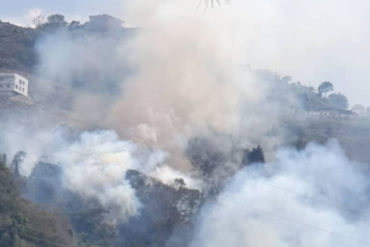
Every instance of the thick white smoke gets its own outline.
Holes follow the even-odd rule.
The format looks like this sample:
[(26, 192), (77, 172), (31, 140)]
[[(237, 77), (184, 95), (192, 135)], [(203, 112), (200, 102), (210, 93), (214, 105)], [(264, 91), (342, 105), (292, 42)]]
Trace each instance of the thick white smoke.
[[(64, 186), (70, 190), (79, 193), (82, 197), (91, 199), (92, 198), (97, 199), (101, 205), (109, 210), (108, 220), (121, 220), (138, 213), (141, 205), (135, 195), (135, 191), (131, 187), (125, 177), (125, 172), (129, 169), (133, 169), (139, 166), (139, 161), (133, 157), (133, 153), (137, 151), (137, 147), (132, 143), (123, 141), (119, 141), (117, 136), (112, 132), (98, 132), (94, 133), (83, 133), (79, 141), (54, 154), (53, 157), (63, 169), (64, 173)], [(146, 167), (154, 166), (163, 159), (162, 153), (153, 153), (144, 161), (140, 165)]]
[(196, 230), (196, 235), (190, 246), (194, 247), (243, 246), (283, 247), (306, 246), (328, 247), (333, 246), (352, 246), (369, 245), (370, 241), (369, 195), (370, 184), (367, 178), (367, 174), (362, 171), (362, 165), (351, 161), (343, 154), (343, 150), (333, 141), (324, 146), (311, 144), (304, 150), (282, 149), (276, 155), (276, 160), (262, 167), (258, 165), (246, 168), (239, 173), (218, 197), (216, 202), (209, 204), (203, 208), (199, 221), (199, 226)]
[(24, 176), (29, 176), (37, 162), (44, 159), (58, 148), (66, 144), (65, 133), (63, 128), (46, 126), (43, 125), (35, 127), (29, 121), (27, 125), (24, 125), (19, 122), (14, 121), (14, 119), (22, 120), (16, 116), (13, 120), (5, 121), (1, 122), (1, 128), (0, 137), (1, 135), (0, 147), (1, 151), (7, 155), (7, 162), (9, 165), (17, 152), (22, 151), (26, 153), (26, 155), (20, 167), (20, 173)]
[(102, 206), (108, 210), (107, 221), (113, 223), (120, 221), (125, 221), (128, 217), (136, 215), (140, 213), (141, 204), (136, 195), (134, 190), (125, 178), (126, 172), (130, 169), (136, 170), (170, 185), (172, 185), (176, 178), (183, 178), (185, 182), (188, 186), (199, 186), (199, 182), (179, 172), (173, 170), (164, 163), (168, 155), (160, 150), (152, 150), (141, 147), (129, 141), (120, 140), (119, 136), (112, 131), (83, 132), (78, 140), (74, 142), (59, 146), (51, 155), (50, 160), (55, 163), (61, 166), (63, 170), (63, 186), (67, 189), (77, 193), (87, 199), (97, 199)]
[(170, 186), (174, 186), (175, 179), (182, 178), (188, 188), (201, 189), (203, 183), (189, 175), (173, 169), (167, 164), (168, 154), (158, 149), (148, 148), (127, 140), (123, 140), (113, 131), (106, 130), (96, 131), (86, 131), (76, 137), (66, 129), (61, 128), (37, 130), (30, 134), (30, 128), (24, 128), (14, 123), (2, 126), (7, 127), (2, 136), (1, 150), (9, 157), (8, 161), (9, 165), (13, 156), (19, 151), (24, 151), (26, 155), (19, 168), (22, 176), (29, 176), (36, 165), (40, 161), (56, 164), (62, 168), (63, 180), (62, 188), (73, 192), (88, 200), (96, 200), (107, 210), (106, 221), (113, 224), (127, 220), (129, 217), (140, 214), (141, 204), (129, 182), (125, 179), (126, 171), (133, 169), (162, 182)]

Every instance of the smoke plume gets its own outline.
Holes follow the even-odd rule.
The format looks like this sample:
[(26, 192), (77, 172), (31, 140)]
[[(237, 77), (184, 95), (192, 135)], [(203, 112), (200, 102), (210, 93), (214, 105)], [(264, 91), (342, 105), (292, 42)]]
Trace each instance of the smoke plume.
[(286, 148), (277, 152), (275, 160), (263, 167), (257, 164), (240, 171), (217, 198), (216, 202), (211, 202), (203, 208), (198, 224), (194, 238), (190, 246), (267, 246), (352, 246), (369, 245), (370, 219), (369, 217), (370, 209), (368, 205), (370, 184), (367, 178), (368, 174), (364, 170), (364, 165), (350, 161), (336, 142), (333, 141), (324, 146), (311, 144), (303, 151)]
[[(120, 36), (114, 31), (108, 32), (104, 37), (87, 34), (77, 39), (75, 34), (58, 33), (44, 39), (40, 42), (38, 47), (42, 57), (38, 72), (42, 76), (66, 86), (72, 86), (76, 95), (72, 104), (70, 117), (79, 119), (88, 125), (114, 129), (123, 138), (165, 150), (171, 154), (169, 165), (184, 171), (190, 170), (191, 166), (183, 154), (190, 138), (215, 132), (226, 133), (237, 137), (242, 145), (249, 146), (263, 144), (269, 154), (281, 142), (279, 135), (264, 141), (263, 136), (279, 123), (282, 114), (286, 110), (281, 102), (272, 102), (275, 98), (267, 96), (275, 91), (274, 81), (258, 79), (244, 62), (245, 56), (239, 46), (234, 46), (231, 36), (225, 36), (212, 21), (196, 11), (191, 13), (188, 4), (181, 3), (177, 6), (169, 3), (163, 4), (161, 0), (156, 4), (152, 14), (142, 19), (150, 18), (150, 29), (137, 29)], [(282, 98), (295, 102), (294, 98), (286, 92), (278, 92)], [(162, 10), (173, 15), (157, 16)], [(184, 6), (184, 12), (176, 12), (180, 6)]]
[(108, 211), (107, 222), (114, 223), (125, 221), (128, 217), (140, 214), (141, 203), (136, 196), (135, 191), (125, 177), (127, 170), (136, 170), (172, 186), (176, 178), (182, 178), (186, 184), (190, 187), (200, 186), (199, 182), (189, 176), (174, 170), (166, 165), (165, 161), (168, 155), (161, 150), (149, 149), (140, 146), (129, 141), (120, 140), (118, 135), (112, 131), (83, 132), (75, 142), (66, 142), (66, 145), (61, 145), (51, 154), (50, 161), (61, 166), (63, 173), (63, 186), (64, 188), (77, 193), (84, 198), (89, 199), (95, 199)]

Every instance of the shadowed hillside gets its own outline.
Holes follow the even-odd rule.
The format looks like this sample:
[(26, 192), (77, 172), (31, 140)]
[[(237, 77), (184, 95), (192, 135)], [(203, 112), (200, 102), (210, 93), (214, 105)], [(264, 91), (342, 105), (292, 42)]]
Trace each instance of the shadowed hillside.
[(22, 178), (15, 179), (8, 169), (1, 163), (0, 168), (0, 247), (11, 247), (15, 246), (30, 247), (76, 246), (74, 234), (71, 228), (66, 220), (57, 214), (46, 211), (26, 200), (21, 197), (17, 185), (18, 184), (22, 183)]
[(37, 38), (39, 34), (39, 31), (35, 29), (29, 28), (20, 27), (9, 23), (0, 22), (0, 69), (9, 69), (30, 72), (36, 64), (37, 60), (37, 55), (34, 46)]

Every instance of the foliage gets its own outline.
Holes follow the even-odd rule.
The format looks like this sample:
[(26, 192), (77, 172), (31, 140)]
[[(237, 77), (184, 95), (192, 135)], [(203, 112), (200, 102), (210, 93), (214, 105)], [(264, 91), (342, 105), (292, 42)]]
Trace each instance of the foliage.
[(34, 47), (36, 40), (38, 36), (38, 31), (34, 29), (30, 28), (25, 28), (14, 25), (7, 23), (0, 22), (0, 69), (5, 69), (18, 70), (28, 72), (32, 71), (37, 62), (37, 53)]
[(19, 176), (19, 170), (20, 166), (22, 163), (26, 155), (26, 153), (22, 151), (20, 151), (16, 153), (14, 157), (11, 165), (11, 169), (14, 175)]
[(24, 246), (25, 247), (41, 247), (58, 246), (62, 245), (67, 246), (76, 246), (74, 242), (73, 232), (68, 225), (68, 223), (59, 216), (50, 212), (47, 212), (43, 210), (22, 198), (21, 198), (18, 186), (19, 181), (15, 180), (9, 170), (4, 164), (0, 164), (0, 247)]
[(179, 189), (185, 188), (186, 186), (186, 184), (183, 178), (176, 178), (174, 181), (175, 187)]
[(252, 149), (252, 150), (247, 152), (246, 156), (243, 163), (246, 164), (261, 163), (265, 163), (264, 153), (262, 148), (259, 144), (257, 147)]
[(46, 22), (45, 17), (43, 14), (38, 14), (40, 15), (35, 16), (32, 20), (33, 25), (36, 27), (38, 27)]
[(340, 93), (335, 93), (328, 96), (328, 101), (330, 106), (335, 109), (347, 109), (348, 107), (348, 101), (346, 97), (346, 96)]
[(66, 23), (65, 18), (63, 15), (59, 14), (55, 14), (48, 16), (48, 18), (47, 19), (48, 23), (52, 24), (55, 23), (59, 24), (63, 23), (64, 24)]
[(67, 27), (68, 23), (68, 22), (65, 21), (65, 17), (63, 15), (59, 14), (55, 14), (48, 16), (47, 21), (47, 22), (40, 24), (42, 25), (37, 26), (37, 29), (42, 31), (45, 32), (52, 32), (57, 31), (66, 27)]
[[(200, 193), (195, 190), (190, 190), (185, 187), (178, 188), (178, 189), (165, 185), (146, 176), (136, 171), (132, 171), (128, 172), (127, 179), (135, 190), (139, 199), (143, 206), (140, 214), (132, 218), (126, 223), (118, 222), (117, 225), (106, 222), (106, 209), (96, 200), (84, 198), (60, 186), (62, 169), (56, 165), (41, 162), (36, 165), (27, 181), (27, 186), (29, 189), (27, 196), (44, 205), (47, 205), (52, 208), (58, 208), (68, 219), (79, 241), (80, 246), (89, 247), (134, 246), (149, 246), (150, 243), (163, 243), (170, 235), (175, 226), (183, 224), (193, 213), (198, 207), (198, 202), (200, 198)], [(184, 186), (185, 182), (180, 179), (178, 181), (179, 185)]]
[(328, 81), (325, 81), (321, 83), (318, 88), (319, 96), (321, 97), (325, 97), (327, 93), (334, 90), (334, 87), (332, 83)]
[(171, 236), (174, 229), (189, 224), (191, 219), (199, 209), (201, 197), (199, 191), (186, 188), (178, 190), (170, 186), (166, 185), (139, 172), (134, 170), (130, 170), (126, 172), (126, 177), (135, 190), (140, 201), (144, 206), (137, 217), (131, 217), (126, 224), (120, 226), (117, 246), (165, 246), (165, 242)]
[(231, 1), (229, 0), (204, 0), (204, 2), (208, 8), (208, 6), (214, 7), (215, 4), (217, 4), (221, 6), (222, 3), (228, 3)]

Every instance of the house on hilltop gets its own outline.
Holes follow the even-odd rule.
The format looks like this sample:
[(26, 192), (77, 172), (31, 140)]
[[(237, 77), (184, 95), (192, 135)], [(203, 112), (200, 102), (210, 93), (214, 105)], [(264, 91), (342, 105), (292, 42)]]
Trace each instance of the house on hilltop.
[(28, 79), (25, 78), (15, 73), (0, 73), (0, 93), (3, 94), (7, 94), (12, 96), (17, 95), (22, 95), (26, 97), (28, 97)]
[(103, 15), (97, 15), (89, 16), (89, 22), (86, 23), (86, 26), (90, 29), (97, 30), (101, 30), (118, 29), (123, 27), (124, 21), (106, 14), (101, 14)]

